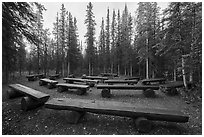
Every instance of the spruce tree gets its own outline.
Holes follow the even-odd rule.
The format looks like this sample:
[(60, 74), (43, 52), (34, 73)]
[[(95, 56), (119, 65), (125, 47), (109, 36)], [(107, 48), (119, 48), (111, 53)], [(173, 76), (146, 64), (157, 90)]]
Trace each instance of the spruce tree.
[(87, 27), (87, 31), (85, 35), (86, 39), (87, 48), (86, 49), (86, 56), (88, 63), (88, 71), (89, 69), (88, 74), (90, 75), (94, 73), (92, 73), (93, 71), (94, 63), (95, 49), (94, 45), (95, 39), (95, 26), (96, 24), (94, 19), (95, 17), (92, 11), (93, 10), (93, 6), (91, 2), (89, 2), (88, 6), (87, 4), (87, 8), (86, 12), (87, 12), (86, 16), (85, 23)]

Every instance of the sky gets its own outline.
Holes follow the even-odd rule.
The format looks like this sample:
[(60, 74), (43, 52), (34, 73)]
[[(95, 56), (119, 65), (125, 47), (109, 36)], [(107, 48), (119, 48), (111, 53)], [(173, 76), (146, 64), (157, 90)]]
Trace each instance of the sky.
[[(87, 30), (86, 25), (84, 24), (86, 16), (86, 11), (88, 3), (89, 2), (45, 2), (41, 2), (42, 6), (43, 4), (47, 10), (43, 12), (44, 26), (44, 28), (49, 28), (51, 34), (53, 29), (53, 24), (56, 20), (57, 12), (60, 13), (61, 5), (64, 4), (66, 11), (71, 12), (72, 16), (75, 17), (76, 17), (77, 21), (78, 32), (79, 36), (79, 40), (82, 41), (83, 46), (84, 44), (85, 39), (84, 36)], [(95, 20), (97, 25), (95, 26), (96, 30), (96, 39), (98, 40), (102, 18), (103, 17), (105, 22), (104, 22), (106, 25), (107, 9), (108, 8), (109, 8), (110, 14), (109, 19), (110, 17), (110, 23), (112, 20), (112, 13), (114, 8), (116, 12), (119, 8), (121, 14), (123, 11), (126, 3), (128, 10), (128, 12), (133, 16), (137, 15), (135, 13), (137, 9), (138, 5), (138, 3), (136, 2), (92, 2), (93, 6), (93, 13), (95, 17)], [(158, 5), (163, 9), (167, 7), (168, 3), (166, 2), (158, 2)]]

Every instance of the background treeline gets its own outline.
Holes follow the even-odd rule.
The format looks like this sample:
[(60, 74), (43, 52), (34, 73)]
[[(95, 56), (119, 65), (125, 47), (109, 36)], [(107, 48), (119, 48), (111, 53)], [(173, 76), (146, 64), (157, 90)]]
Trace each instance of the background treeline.
[[(88, 3), (84, 21), (87, 28), (87, 31), (84, 37), (86, 38), (85, 44), (80, 41), (78, 36), (77, 19), (62, 5), (59, 13), (56, 13), (56, 20), (52, 31), (53, 37), (49, 34), (49, 30), (43, 28), (43, 11), (46, 10), (43, 5), (36, 3), (22, 3), (4, 2), (2, 5), (2, 60), (3, 82), (7, 82), (17, 71), (21, 76), (21, 73), (27, 71), (29, 74), (34, 73), (43, 73), (48, 76), (51, 73), (60, 73), (63, 77), (70, 74), (83, 75), (81, 74), (93, 75), (97, 75), (103, 72), (119, 73), (119, 75), (140, 76), (143, 78), (166, 77), (170, 80), (184, 80), (184, 84), (187, 81), (201, 82), (202, 78), (202, 14), (202, 2), (175, 2), (169, 3), (168, 7), (162, 12), (156, 2), (139, 2), (134, 15), (130, 14), (126, 5), (124, 5), (124, 10), (115, 10), (111, 11), (107, 7), (107, 16), (101, 19), (100, 30), (100, 34), (97, 39), (95, 34), (96, 26), (92, 3)], [(28, 52), (25, 48), (27, 44), (31, 45)], [(82, 47), (86, 47), (84, 53)]]

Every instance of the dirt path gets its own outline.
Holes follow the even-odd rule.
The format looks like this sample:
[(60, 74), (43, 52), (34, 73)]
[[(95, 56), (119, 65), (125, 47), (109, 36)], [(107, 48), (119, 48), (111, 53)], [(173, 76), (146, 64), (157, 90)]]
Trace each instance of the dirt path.
[[(8, 87), (6, 86), (2, 86), (3, 95), (2, 110), (2, 134), (16, 135), (27, 134), (35, 134), (33, 135), (43, 134), (47, 135), (51, 134), (70, 135), (74, 134), (83, 135), (89, 134), (94, 135), (135, 135), (140, 134), (136, 129), (133, 120), (129, 118), (113, 116), (105, 115), (100, 115), (89, 113), (87, 113), (85, 117), (77, 124), (68, 124), (65, 120), (69, 118), (69, 111), (64, 111), (52, 110), (41, 107), (40, 108), (25, 112), (22, 111), (20, 107), (20, 99), (14, 99), (10, 100), (6, 99), (5, 94)], [(186, 104), (179, 96), (173, 97), (167, 96), (159, 91), (156, 91), (157, 97), (155, 98), (145, 98), (141, 91), (124, 91), (124, 90), (112, 92), (113, 96), (109, 99), (102, 98), (100, 94), (100, 90), (93, 88), (84, 96), (80, 96), (73, 93), (66, 93), (68, 92), (59, 93), (54, 89), (48, 89), (45, 87), (39, 87), (38, 81), (32, 82), (28, 82), (24, 79), (25, 80), (20, 81), (22, 84), (51, 95), (50, 99), (55, 97), (70, 98), (92, 99), (101, 100), (109, 100), (132, 103), (132, 104), (136, 104), (142, 107), (163, 108), (173, 109), (177, 109), (182, 111), (189, 116), (189, 122), (185, 123), (161, 122), (153, 122), (153, 127), (151, 131), (148, 135), (155, 135), (153, 134), (162, 135), (181, 135), (188, 134), (193, 135), (202, 134), (202, 117), (201, 104)], [(58, 79), (59, 82), (65, 82), (61, 79)]]

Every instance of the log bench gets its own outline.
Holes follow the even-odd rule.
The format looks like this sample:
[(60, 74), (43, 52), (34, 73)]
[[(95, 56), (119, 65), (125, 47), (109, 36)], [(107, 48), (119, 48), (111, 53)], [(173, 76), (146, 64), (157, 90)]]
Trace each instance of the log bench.
[(153, 79), (145, 79), (141, 80), (141, 84), (144, 85), (152, 85), (165, 84), (166, 80), (165, 78), (155, 78)]
[(55, 88), (56, 86), (57, 83), (58, 85), (58, 81), (51, 80), (46, 78), (42, 79), (40, 79), (39, 84), (40, 86), (47, 85), (49, 89)]
[(49, 99), (50, 95), (46, 94), (41, 92), (25, 86), (20, 84), (10, 84), (9, 86), (10, 90), (7, 91), (8, 97), (10, 98), (14, 98), (22, 96), (26, 96), (22, 98), (21, 103), (21, 109), (25, 111), (33, 109), (38, 107), (44, 105), (45, 102)]
[(43, 74), (36, 74), (36, 77), (40, 79), (45, 78), (45, 75)]
[(60, 83), (56, 85), (58, 89), (56, 90), (61, 93), (61, 92), (71, 89), (77, 89), (76, 92), (77, 95), (84, 95), (87, 91), (89, 88), (89, 86), (87, 85), (71, 84), (65, 83)]
[(180, 111), (176, 110), (161, 109), (162, 108), (156, 109), (158, 108), (141, 108), (136, 106), (137, 104), (134, 105), (132, 104), (122, 102), (106, 101), (87, 100), (79, 99), (58, 98), (54, 98), (45, 103), (45, 107), (50, 109), (63, 110), (67, 110), (72, 112), (70, 113), (71, 117), (68, 121), (70, 123), (75, 124), (79, 122), (79, 121), (85, 114), (87, 112), (98, 114), (113, 115), (115, 116), (128, 117), (132, 118), (136, 124), (137, 128), (139, 132), (149, 132), (151, 129), (151, 121), (159, 121), (176, 122), (185, 123), (183, 122), (188, 122), (189, 117)]
[(25, 77), (29, 80), (27, 81), (33, 81), (37, 80), (37, 79), (36, 75), (28, 75)]
[(118, 77), (118, 74), (112, 73), (101, 73), (101, 76), (104, 77)]
[(27, 81), (36, 81), (34, 80), (45, 78), (44, 74), (33, 74), (32, 75), (28, 75), (25, 77), (29, 80)]
[(138, 83), (138, 80), (106, 80), (103, 82), (109, 84), (107, 85), (120, 84), (124, 84), (133, 85)]
[(86, 83), (84, 84), (91, 86), (89, 87), (94, 87), (94, 85), (99, 83), (99, 80), (94, 80), (86, 79), (72, 78), (63, 78), (63, 81), (64, 79), (66, 83), (68, 83), (72, 84), (77, 82), (78, 83)]
[(140, 78), (141, 77), (128, 77), (124, 79), (127, 80), (138, 80), (139, 82)]
[(178, 92), (176, 88), (179, 88), (184, 87), (183, 81), (170, 81), (172, 82), (168, 82), (164, 84), (162, 84), (159, 86), (161, 91), (168, 95), (169, 95), (173, 96), (178, 94)]
[(155, 97), (155, 93), (154, 90), (158, 90), (159, 88), (159, 86), (145, 85), (97, 85), (97, 87), (96, 85), (97, 89), (102, 89), (101, 93), (102, 97), (106, 98), (110, 98), (111, 96), (110, 90), (112, 89), (123, 90), (143, 90), (143, 94), (147, 97)]
[(86, 79), (97, 80), (101, 80), (99, 81), (104, 82), (104, 80), (108, 80), (108, 77), (104, 77), (96, 76), (82, 76), (82, 79)]
[(51, 80), (55, 80), (60, 78), (60, 75), (59, 74), (55, 74), (53, 75), (49, 75), (49, 79)]

